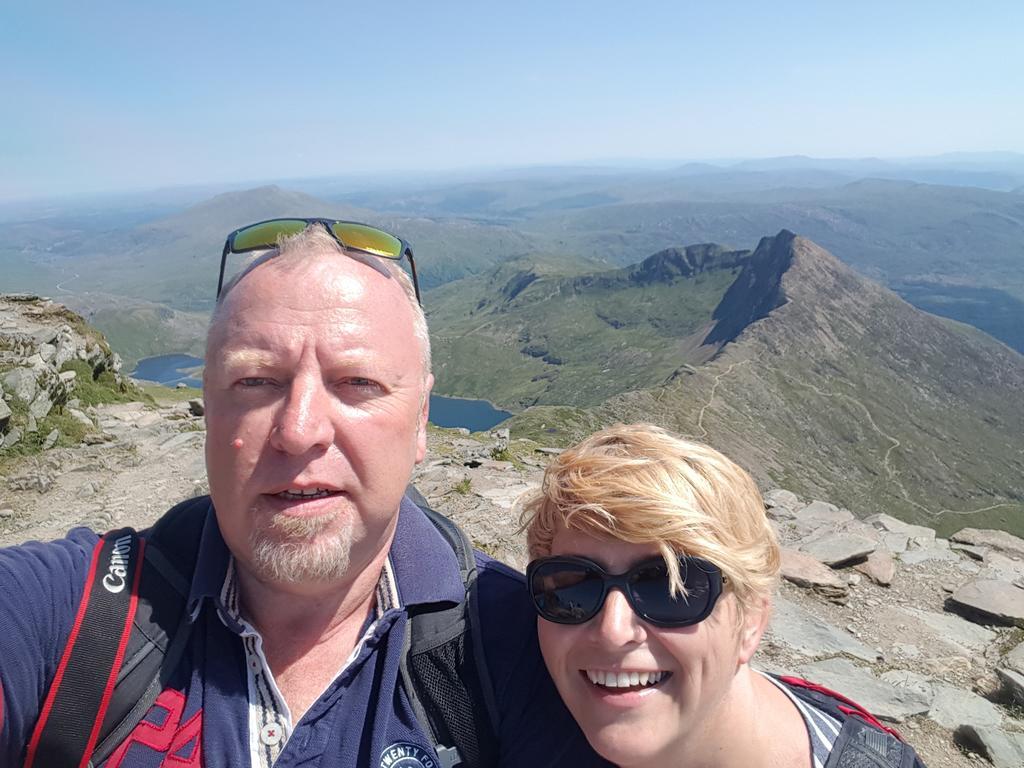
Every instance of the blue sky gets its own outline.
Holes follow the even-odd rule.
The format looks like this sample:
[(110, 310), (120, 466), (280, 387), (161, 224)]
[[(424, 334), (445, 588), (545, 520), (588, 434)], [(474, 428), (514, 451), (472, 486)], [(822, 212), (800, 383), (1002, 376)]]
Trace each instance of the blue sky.
[(1024, 2), (682, 2), (428, 2), (293, 2), (60, 3), (6, 4), (0, 15), (0, 199), (188, 184), (403, 170), (451, 169), (626, 159), (698, 159), (803, 154), (826, 157), (929, 155), (949, 151), (1024, 150)]

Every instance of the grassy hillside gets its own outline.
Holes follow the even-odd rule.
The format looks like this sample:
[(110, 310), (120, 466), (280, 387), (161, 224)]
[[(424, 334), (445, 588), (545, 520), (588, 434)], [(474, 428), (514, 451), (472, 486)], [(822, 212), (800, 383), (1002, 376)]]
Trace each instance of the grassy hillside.
[(811, 242), (798, 238), (787, 243), (783, 236), (763, 242), (752, 260), (788, 257), (793, 262), (780, 281), (787, 302), (751, 325), (710, 364), (682, 370), (665, 386), (619, 395), (586, 412), (524, 414), (510, 420), (513, 431), (551, 442), (570, 442), (597, 423), (651, 420), (720, 447), (748, 467), (766, 484), (781, 485), (811, 497), (829, 498), (863, 514), (882, 512), (931, 525), (946, 533), (969, 524), (1024, 531), (1024, 357), (974, 330), (919, 312), (887, 290), (861, 278)]
[(711, 325), (713, 312), (745, 263), (750, 252), (727, 252), (720, 248), (696, 246), (688, 249), (663, 251), (628, 269), (569, 275), (553, 273), (527, 261), (510, 262), (485, 276), (463, 280), (431, 295), (428, 310), (434, 348), (436, 388), (439, 393), (482, 398), (511, 407), (539, 404), (596, 405), (614, 393), (660, 384), (681, 365), (706, 359), (716, 350), (701, 345)]

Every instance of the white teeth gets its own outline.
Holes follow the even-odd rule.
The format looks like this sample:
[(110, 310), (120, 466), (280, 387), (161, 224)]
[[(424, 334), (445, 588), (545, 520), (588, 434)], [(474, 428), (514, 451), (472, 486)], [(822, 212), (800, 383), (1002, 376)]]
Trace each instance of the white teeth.
[(618, 672), (587, 669), (585, 673), (592, 684), (608, 688), (623, 688), (654, 685), (662, 680), (667, 673), (663, 671), (645, 672)]
[(299, 498), (303, 499), (326, 496), (331, 492), (325, 488), (306, 489), (292, 488), (277, 494), (286, 498)]

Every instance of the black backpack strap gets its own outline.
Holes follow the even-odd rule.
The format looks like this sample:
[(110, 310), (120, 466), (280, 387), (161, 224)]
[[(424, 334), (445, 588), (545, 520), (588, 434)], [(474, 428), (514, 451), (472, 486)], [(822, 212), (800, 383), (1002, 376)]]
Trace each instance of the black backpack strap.
[(141, 532), (147, 543), (143, 574), (139, 587), (140, 599), (127, 655), (118, 675), (114, 695), (101, 730), (102, 737), (93, 754), (93, 763), (98, 764), (107, 759), (143, 718), (168, 684), (185, 650), (191, 631), (187, 602), (203, 529), (211, 504), (208, 496), (190, 499), (177, 505), (166, 513), (149, 529)]
[(432, 735), (442, 768), (485, 768), (498, 764), (497, 722), (498, 713), (491, 680), (483, 653), (477, 608), (476, 566), (472, 544), (464, 532), (451, 520), (430, 508), (420, 494), (410, 492), (410, 496), (424, 512), (455, 552), (466, 591), (466, 598), (459, 604), (444, 603), (422, 607), (410, 616), (401, 666), (402, 679), (417, 717)]
[(138, 586), (141, 575), (145, 542), (134, 530), (123, 529), (101, 537), (94, 550), (83, 593), (71, 632), (27, 748), (25, 768), (76, 768), (86, 765), (100, 736), (100, 730), (113, 695), (118, 671), (126, 654), (138, 605)]

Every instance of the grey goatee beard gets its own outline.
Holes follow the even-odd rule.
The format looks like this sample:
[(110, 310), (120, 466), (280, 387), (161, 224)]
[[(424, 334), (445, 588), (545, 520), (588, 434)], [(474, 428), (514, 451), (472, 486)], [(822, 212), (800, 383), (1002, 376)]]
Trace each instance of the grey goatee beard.
[(308, 517), (295, 517), (275, 514), (266, 522), (254, 528), (249, 536), (253, 554), (253, 567), (258, 577), (265, 580), (289, 583), (295, 583), (336, 580), (346, 575), (349, 566), (352, 543), (353, 521), (350, 515), (331, 515)]

